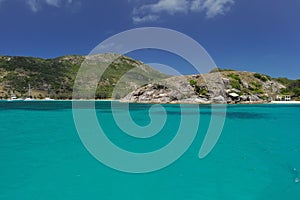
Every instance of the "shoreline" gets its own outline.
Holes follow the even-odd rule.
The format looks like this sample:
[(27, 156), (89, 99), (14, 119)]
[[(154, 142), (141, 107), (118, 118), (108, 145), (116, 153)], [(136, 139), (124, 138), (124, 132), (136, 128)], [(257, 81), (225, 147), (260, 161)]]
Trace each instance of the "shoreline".
[(264, 102), (260, 101), (254, 102), (243, 102), (234, 104), (226, 103), (214, 103), (206, 102), (208, 103), (201, 102), (203, 103), (195, 102), (129, 102), (120, 100), (108, 99), (76, 99), (72, 100), (68, 99), (62, 99), (58, 100), (54, 99), (55, 100), (34, 99), (27, 101), (22, 99), (12, 100), (8, 100), (0, 100), (0, 102), (57, 102), (62, 101), (67, 102), (80, 101), (85, 102), (89, 101), (102, 102), (109, 102), (111, 101), (123, 103), (128, 103), (147, 104), (171, 104), (169, 105), (176, 104), (189, 104), (208, 105), (214, 105), (218, 104), (223, 105), (252, 105), (259, 104), (263, 105), (274, 104), (283, 104), (287, 105), (296, 104), (300, 104), (300, 101), (278, 101)]
[(120, 100), (108, 99), (73, 99), (75, 100), (69, 99), (53, 99), (49, 100), (41, 99), (33, 99), (29, 100), (19, 99), (14, 100), (6, 99), (2, 100), (4, 99), (0, 100), (0, 102), (49, 102), (66, 101), (118, 101)]
[(271, 101), (270, 104), (300, 104), (300, 101)]

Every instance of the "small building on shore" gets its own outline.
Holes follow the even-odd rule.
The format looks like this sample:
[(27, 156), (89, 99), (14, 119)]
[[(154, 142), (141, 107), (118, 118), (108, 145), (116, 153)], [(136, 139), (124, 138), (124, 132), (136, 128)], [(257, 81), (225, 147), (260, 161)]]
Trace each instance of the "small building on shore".
[(289, 95), (277, 95), (276, 98), (277, 101), (291, 101), (291, 96)]

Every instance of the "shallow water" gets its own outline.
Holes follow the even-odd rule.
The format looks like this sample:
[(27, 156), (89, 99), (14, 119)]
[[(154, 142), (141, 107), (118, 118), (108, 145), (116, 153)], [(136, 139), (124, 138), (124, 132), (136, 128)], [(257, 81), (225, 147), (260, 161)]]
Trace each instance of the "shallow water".
[[(159, 134), (151, 138), (143, 140), (131, 137), (123, 133), (113, 120), (110, 107), (110, 102), (96, 102), (96, 112), (100, 123), (108, 138), (121, 148), (135, 152), (145, 152), (154, 151), (168, 144), (175, 135), (182, 115), (194, 115), (200, 112), (201, 118), (197, 136), (191, 146), (183, 156), (171, 165), (161, 170), (145, 174), (130, 174), (117, 171), (102, 164), (90, 155), (80, 140), (73, 121), (71, 102), (39, 102), (0, 102), (0, 179), (0, 199), (57, 199), (114, 199), (118, 200), (123, 199), (165, 199), (218, 200), (222, 199), (235, 200), (248, 200), (281, 199), (300, 200), (300, 184), (295, 182), (300, 170), (300, 105), (228, 105), (225, 124), (221, 137), (212, 152), (204, 159), (198, 159), (199, 149), (206, 133), (211, 115), (216, 115), (220, 113), (212, 113), (210, 106), (200, 106), (198, 110), (194, 108), (189, 112), (181, 113), (179, 105), (164, 105), (168, 116), (166, 124)], [(131, 116), (136, 123), (142, 126), (147, 125), (150, 121), (148, 112), (151, 105), (143, 104), (130, 104)], [(123, 108), (121, 103), (118, 112), (122, 114)], [(160, 112), (153, 113), (159, 116)]]

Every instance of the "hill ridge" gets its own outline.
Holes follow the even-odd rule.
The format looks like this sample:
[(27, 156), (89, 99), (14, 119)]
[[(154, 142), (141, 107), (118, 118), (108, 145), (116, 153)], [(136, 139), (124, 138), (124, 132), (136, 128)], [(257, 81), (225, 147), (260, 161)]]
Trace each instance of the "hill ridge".
[[(273, 78), (267, 75), (253, 72), (237, 71), (230, 69), (214, 69), (210, 74), (197, 75), (171, 76), (161, 73), (140, 61), (135, 60), (129, 57), (112, 53), (99, 54), (83, 56), (79, 55), (69, 55), (45, 59), (41, 58), (18, 56), (0, 56), (0, 99), (9, 99), (12, 92), (18, 97), (25, 98), (28, 94), (28, 84), (31, 85), (33, 97), (42, 99), (48, 96), (55, 99), (71, 99), (73, 86), (77, 73), (82, 63), (86, 61), (92, 61), (108, 63), (109, 66), (101, 78), (94, 98), (101, 99), (111, 98), (116, 99), (123, 98), (123, 101), (138, 102), (148, 102), (155, 101), (165, 103), (176, 101), (213, 102), (239, 102), (233, 96), (237, 95), (243, 102), (251, 98), (256, 101), (267, 101), (279, 95), (291, 95), (293, 99), (299, 99), (300, 93), (300, 80), (290, 80), (286, 78)], [(213, 91), (208, 86), (219, 88), (223, 87), (223, 91)], [(214, 77), (214, 73), (219, 74), (222, 80), (221, 82)], [(143, 88), (148, 92), (142, 94)], [(212, 79), (206, 83), (204, 79)], [(160, 90), (167, 87), (168, 91)], [(142, 95), (147, 93), (152, 95)], [(50, 93), (48, 93), (50, 87)]]

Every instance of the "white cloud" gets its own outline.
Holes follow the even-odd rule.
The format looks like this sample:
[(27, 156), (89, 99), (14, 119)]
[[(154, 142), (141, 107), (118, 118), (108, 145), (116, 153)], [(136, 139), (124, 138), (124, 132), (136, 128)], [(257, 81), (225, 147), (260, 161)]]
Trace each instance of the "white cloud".
[(234, 4), (234, 0), (157, 0), (156, 3), (142, 5), (133, 9), (133, 16), (132, 18), (135, 23), (140, 23), (150, 21), (154, 21), (153, 18), (155, 15), (156, 21), (159, 17), (159, 13), (166, 13), (172, 15), (181, 13), (185, 14), (197, 12), (204, 12), (207, 18), (212, 18), (218, 15), (223, 15), (230, 10), (231, 6)]
[[(82, 0), (14, 0), (28, 5), (31, 11), (36, 12), (40, 11), (44, 6), (50, 6), (58, 8), (64, 7), (68, 7), (66, 8), (71, 9), (72, 12), (77, 12), (81, 7)], [(8, 0), (0, 0), (0, 7), (3, 2), (8, 2)]]
[(156, 21), (160, 18), (159, 17), (158, 15), (150, 15), (152, 14), (141, 17), (137, 16), (132, 17), (133, 22), (136, 23), (151, 22)]
[(37, 0), (27, 0), (27, 4), (31, 7), (30, 8), (33, 12), (37, 12), (39, 10), (40, 6)]
[(166, 12), (169, 14), (182, 13), (183, 13), (187, 12), (188, 8), (188, 2), (185, 0), (159, 0), (158, 2), (153, 4), (145, 5), (139, 8), (141, 12), (142, 11), (148, 11), (153, 13)]
[(52, 6), (59, 7), (60, 5), (60, 0), (46, 0), (46, 2), (47, 4)]
[(190, 6), (191, 11), (203, 11), (206, 13), (206, 17), (208, 18), (212, 18), (218, 15), (223, 15), (228, 11), (229, 11), (231, 7), (234, 3), (234, 0), (195, 0), (191, 2), (191, 8)]
[(35, 12), (39, 11), (42, 7), (43, 6), (48, 5), (46, 6), (50, 6), (57, 7), (58, 8), (63, 6), (70, 5), (75, 1), (72, 0), (26, 0), (26, 2), (29, 6), (32, 11)]

